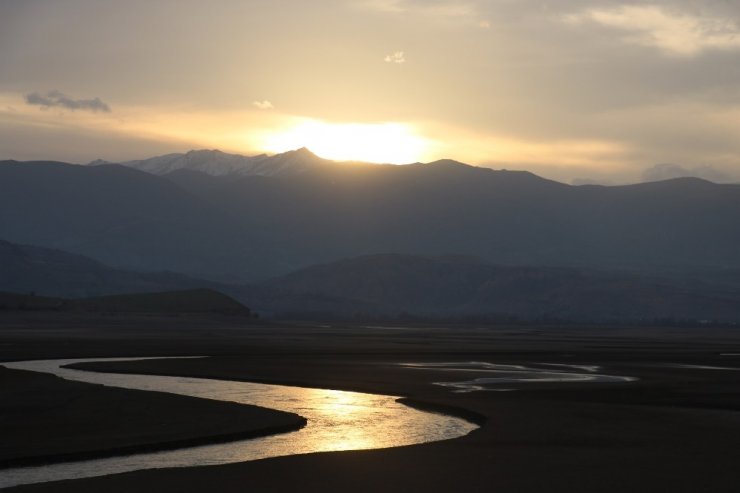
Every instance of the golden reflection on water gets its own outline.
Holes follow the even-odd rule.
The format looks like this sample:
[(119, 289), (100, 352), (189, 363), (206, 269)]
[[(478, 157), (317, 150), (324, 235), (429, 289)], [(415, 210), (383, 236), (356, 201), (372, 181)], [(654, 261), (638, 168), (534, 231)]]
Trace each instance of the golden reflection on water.
[(376, 441), (361, 430), (357, 429), (347, 430), (340, 436), (325, 436), (323, 441), (319, 442), (320, 447), (333, 451), (356, 450), (376, 448)]
[(377, 411), (374, 405), (378, 404), (376, 396), (366, 394), (320, 389), (307, 389), (314, 395), (310, 400), (317, 404), (313, 411), (314, 419), (320, 419), (326, 426), (323, 433), (316, 435), (315, 445), (322, 450), (353, 450), (374, 448), (381, 446), (382, 441), (378, 439), (377, 430), (373, 427), (366, 427), (367, 423), (371, 422)]
[(394, 396), (368, 394), (333, 390), (304, 388), (195, 378), (85, 372), (59, 367), (70, 363), (101, 360), (99, 359), (2, 363), (6, 367), (51, 373), (67, 379), (116, 387), (161, 392), (254, 405), (298, 414), (307, 418), (308, 424), (298, 431), (252, 439), (159, 452), (49, 465), (32, 468), (5, 469), (0, 476), (0, 487), (47, 481), (88, 477), (153, 468), (186, 467), (221, 464), (308, 453), (390, 447), (448, 439), (465, 435), (478, 426), (458, 418), (425, 412), (399, 404)]
[[(369, 400), (365, 394), (351, 393), (334, 390), (325, 390), (321, 392), (326, 405), (324, 409), (326, 412), (338, 417), (344, 415), (351, 415), (358, 412), (358, 408), (363, 407)], [(313, 393), (317, 393), (317, 389), (312, 389)]]

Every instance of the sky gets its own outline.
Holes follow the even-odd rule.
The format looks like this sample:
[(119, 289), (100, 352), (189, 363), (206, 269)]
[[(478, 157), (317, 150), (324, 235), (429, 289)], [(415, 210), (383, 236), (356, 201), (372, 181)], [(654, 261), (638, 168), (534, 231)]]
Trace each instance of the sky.
[(476, 165), (524, 170), (569, 183), (623, 183), (691, 174), (719, 181), (740, 181), (740, 3), (735, 0), (692, 1), (530, 0), (210, 0), (0, 0), (0, 159), (50, 159), (83, 163), (99, 158), (115, 162), (205, 147), (243, 154), (276, 153), (305, 146), (325, 158), (402, 163), (450, 158)]

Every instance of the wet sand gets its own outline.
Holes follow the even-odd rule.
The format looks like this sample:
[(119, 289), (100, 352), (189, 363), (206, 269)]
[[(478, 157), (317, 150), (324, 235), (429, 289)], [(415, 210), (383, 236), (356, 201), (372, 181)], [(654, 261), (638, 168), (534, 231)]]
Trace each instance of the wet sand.
[[(466, 437), (451, 441), (382, 450), (312, 454), (213, 467), (143, 471), (113, 476), (26, 486), (7, 491), (380, 491), (613, 492), (621, 491), (734, 492), (740, 479), (736, 454), (740, 442), (740, 379), (740, 356), (740, 331), (728, 329), (481, 328), (469, 327), (393, 328), (270, 326), (241, 327), (237, 319), (116, 319), (56, 320), (0, 320), (0, 359), (113, 356), (189, 355), (206, 354), (214, 356), (203, 360), (170, 360), (104, 364), (107, 369), (290, 384), (403, 395), (423, 404), (460, 409), (485, 417), (485, 426)], [(485, 361), (490, 363), (600, 365), (600, 372), (640, 378), (632, 383), (546, 383), (507, 386), (517, 391), (456, 393), (432, 382), (466, 380), (483, 376), (477, 372), (411, 369), (397, 365), (402, 362), (455, 362)], [(189, 406), (185, 412), (192, 416), (198, 413)]]

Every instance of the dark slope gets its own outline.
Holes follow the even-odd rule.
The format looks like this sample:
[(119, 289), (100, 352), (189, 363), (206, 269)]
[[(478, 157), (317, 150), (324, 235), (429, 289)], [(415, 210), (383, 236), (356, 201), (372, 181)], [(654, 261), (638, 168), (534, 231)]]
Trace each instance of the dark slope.
[(192, 289), (186, 290), (151, 293), (137, 293), (94, 297), (77, 300), (70, 300), (65, 304), (72, 310), (103, 312), (130, 313), (212, 313), (250, 315), (249, 309), (229, 296), (211, 289)]
[(264, 250), (257, 239), (238, 234), (249, 226), (242, 219), (238, 221), (164, 179), (118, 165), (107, 165), (90, 167), (48, 162), (0, 162), (0, 231), (4, 239), (18, 243), (33, 244), (83, 254), (116, 267), (141, 270), (170, 270), (211, 277), (221, 278), (259, 271), (260, 266), (270, 269), (265, 257), (253, 262)]
[[(587, 232), (586, 241), (587, 251), (600, 252), (603, 261), (642, 268), (692, 266), (738, 267), (740, 263), (740, 229), (735, 225), (740, 224), (740, 186), (716, 184), (696, 178), (680, 178), (665, 181), (618, 187), (585, 187), (575, 190), (583, 195), (577, 202), (578, 208), (573, 209), (582, 230)], [(591, 254), (592, 261), (598, 260)]]
[(63, 297), (81, 297), (121, 293), (158, 291), (203, 285), (201, 281), (178, 274), (137, 272), (114, 269), (87, 257), (58, 250), (32, 246), (13, 244), (0, 239), (0, 291), (4, 291)]
[(0, 310), (46, 311), (112, 313), (182, 314), (205, 313), (250, 316), (250, 309), (227, 295), (212, 289), (190, 289), (170, 291), (113, 295), (71, 299), (59, 297), (55, 298), (30, 294), (23, 294), (0, 291)]
[[(345, 315), (361, 312), (371, 312), (371, 307), (367, 303), (353, 302), (341, 297), (298, 293), (272, 286), (240, 285), (220, 283), (167, 272), (139, 272), (115, 269), (84, 256), (41, 247), (14, 244), (0, 240), (0, 309), (50, 309), (69, 308), (75, 303), (65, 302), (59, 298), (78, 298), (101, 297), (95, 303), (95, 309), (114, 311), (108, 304), (120, 299), (112, 295), (144, 296), (141, 293), (157, 293), (165, 291), (203, 290), (228, 294), (263, 315), (278, 313), (287, 316), (299, 314), (312, 316)], [(86, 306), (82, 303), (74, 306)]]
[(718, 185), (695, 179), (684, 179), (622, 187), (573, 187), (545, 180), (525, 172), (498, 171), (473, 167), (449, 161), (405, 166), (339, 167), (288, 179), (253, 177), (233, 179), (178, 177), (177, 183), (225, 211), (239, 211), (278, 245), (287, 269), (342, 257), (381, 252), (440, 254), (454, 252), (474, 255), (496, 263), (512, 265), (549, 265), (658, 270), (674, 268), (740, 267), (740, 185)]
[(322, 261), (329, 261), (340, 257), (386, 251), (439, 254), (458, 252), (514, 263), (531, 261), (538, 259), (557, 261), (556, 256), (548, 253), (552, 249), (541, 240), (546, 237), (554, 238), (559, 232), (547, 206), (545, 215), (531, 201), (548, 201), (567, 190), (567, 186), (542, 179), (528, 173), (496, 171), (447, 162), (402, 166), (337, 167), (288, 179), (261, 177), (246, 177), (239, 179), (222, 179), (218, 187), (210, 177), (198, 183), (191, 174), (188, 183), (178, 178), (179, 184), (225, 211), (239, 211), (263, 232), (276, 241), (287, 271)]
[(0, 163), (0, 234), (7, 240), (62, 249), (88, 255), (113, 266), (139, 270), (170, 270), (226, 282), (256, 281), (335, 259), (382, 252), (430, 255), (454, 253), (472, 255), (500, 265), (539, 265), (679, 272), (740, 268), (740, 185), (718, 185), (695, 179), (680, 179), (624, 187), (568, 186), (523, 172), (479, 168), (448, 160), (403, 166), (332, 163), (312, 157), (298, 173), (275, 177), (251, 175), (212, 176), (185, 168), (161, 177), (114, 165), (88, 167), (49, 163)]
[(529, 267), (506, 267), (490, 265), (469, 258), (447, 257), (436, 258), (402, 255), (372, 255), (313, 267), (273, 280), (269, 284), (286, 290), (324, 296), (344, 297), (374, 305), (377, 311), (393, 316), (404, 314), (427, 316), (513, 316), (523, 320), (557, 319), (602, 322), (651, 320), (661, 318), (740, 321), (740, 288), (692, 287), (666, 279), (652, 278), (626, 273), (567, 268)]
[(62, 306), (64, 301), (60, 298), (43, 296), (38, 296), (32, 293), (26, 293), (8, 292), (0, 289), (0, 310), (24, 310), (38, 311), (59, 310)]
[[(605, 322), (651, 320), (661, 318), (740, 321), (740, 274), (728, 271), (696, 281), (694, 277), (676, 277), (650, 278), (629, 273), (570, 268), (494, 266), (476, 258), (465, 256), (428, 257), (392, 254), (360, 257), (307, 268), (262, 284), (242, 285), (218, 283), (171, 273), (143, 273), (113, 269), (83, 256), (37, 247), (20, 246), (0, 241), (0, 293), (0, 307), (30, 309), (71, 309), (101, 311), (156, 311), (152, 306), (178, 311), (210, 311), (198, 307), (206, 306), (220, 312), (235, 312), (235, 307), (219, 301), (225, 293), (264, 316), (299, 318), (396, 317), (404, 314), (434, 317), (516, 317), (523, 320), (561, 319)], [(58, 298), (88, 298), (82, 301), (63, 301)], [(177, 291), (176, 298), (158, 292)]]

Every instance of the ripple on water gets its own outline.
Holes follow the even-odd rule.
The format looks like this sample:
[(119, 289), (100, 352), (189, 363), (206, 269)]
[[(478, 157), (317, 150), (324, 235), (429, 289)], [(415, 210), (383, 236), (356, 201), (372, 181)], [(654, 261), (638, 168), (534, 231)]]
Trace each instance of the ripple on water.
[[(636, 381), (636, 377), (610, 375), (597, 373), (602, 367), (594, 365), (577, 365), (554, 363), (537, 363), (528, 365), (514, 364), (502, 364), (473, 361), (461, 362), (401, 363), (401, 366), (419, 370), (432, 370), (449, 372), (484, 373), (493, 375), (462, 381), (451, 381), (432, 382), (436, 385), (451, 388), (455, 392), (492, 391), (514, 391), (510, 384), (556, 383), (620, 383)], [(551, 367), (563, 368), (562, 370)]]

